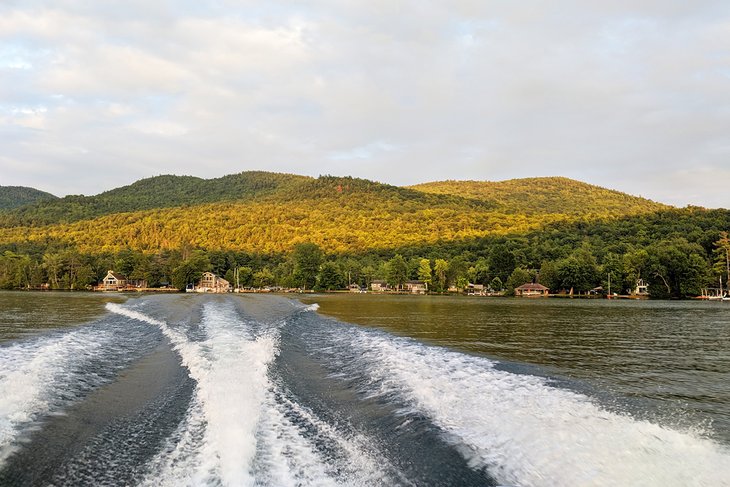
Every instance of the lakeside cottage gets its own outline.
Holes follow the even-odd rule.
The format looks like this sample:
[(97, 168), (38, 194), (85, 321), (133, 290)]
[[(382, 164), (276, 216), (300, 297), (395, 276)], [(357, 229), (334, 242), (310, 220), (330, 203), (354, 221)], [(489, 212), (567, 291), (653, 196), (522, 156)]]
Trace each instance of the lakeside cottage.
[(428, 291), (428, 287), (426, 281), (413, 280), (415, 281), (407, 281), (404, 286), (405, 290), (411, 293), (416, 294), (424, 294)]
[(109, 270), (106, 276), (102, 281), (101, 285), (94, 288), (95, 290), (108, 291), (137, 291), (147, 289), (147, 280), (131, 280), (111, 270)]
[(390, 290), (390, 288), (385, 280), (373, 280), (370, 285), (371, 290), (374, 292), (385, 292)]
[(473, 295), (484, 296), (486, 293), (485, 286), (481, 284), (468, 283), (466, 289), (467, 295)]
[(204, 293), (226, 293), (231, 291), (232, 286), (228, 281), (218, 276), (211, 272), (205, 272), (197, 285), (193, 287), (192, 291)]
[(649, 293), (648, 290), (648, 286), (643, 279), (638, 279), (635, 287), (631, 295), (638, 297), (648, 297)]
[(533, 297), (548, 296), (549, 292), (548, 288), (540, 284), (536, 283), (527, 283), (515, 288), (515, 296), (524, 297)]
[(102, 284), (102, 290), (107, 291), (118, 291), (126, 288), (127, 283), (127, 279), (111, 270), (108, 270), (107, 276), (103, 279)]

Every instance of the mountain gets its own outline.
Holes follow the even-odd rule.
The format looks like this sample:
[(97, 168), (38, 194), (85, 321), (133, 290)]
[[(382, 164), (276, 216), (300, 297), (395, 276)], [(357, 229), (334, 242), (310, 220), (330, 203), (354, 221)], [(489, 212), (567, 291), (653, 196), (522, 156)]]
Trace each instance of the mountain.
[(18, 208), (14, 211), (0, 216), (0, 227), (49, 225), (55, 223), (68, 223), (116, 213), (208, 203), (222, 201), (245, 200), (264, 195), (286, 186), (308, 178), (293, 175), (263, 172), (245, 172), (212, 179), (205, 179), (189, 176), (161, 175), (140, 180), (130, 185), (118, 188), (93, 196), (70, 195), (53, 201), (41, 200)]
[(29, 187), (13, 186), (0, 186), (0, 210), (14, 209), (19, 207), (41, 201), (51, 201), (59, 199), (52, 194)]
[(182, 242), (210, 250), (241, 250), (264, 253), (287, 253), (297, 242), (315, 242), (328, 252), (353, 253), (418, 245), (440, 245), (444, 243), (485, 237), (529, 232), (553, 223), (602, 218), (613, 218), (650, 213), (667, 207), (650, 201), (563, 178), (540, 178), (499, 183), (455, 182), (432, 183), (408, 188), (398, 187), (357, 178), (325, 176), (317, 178), (261, 172), (249, 172), (208, 180), (186, 176), (158, 176), (91, 197), (68, 197), (52, 202), (39, 202), (0, 216), (0, 244), (15, 242), (53, 242), (61, 246), (72, 246), (85, 253), (114, 252), (127, 248), (146, 251), (179, 248)]
[(563, 177), (543, 177), (506, 180), (497, 182), (483, 181), (444, 181), (425, 183), (410, 187), (415, 190), (436, 194), (453, 195), (490, 202), (498, 209), (508, 213), (521, 213), (529, 215), (539, 213), (557, 213), (569, 215), (622, 215), (637, 214), (665, 209), (670, 207), (649, 200)]

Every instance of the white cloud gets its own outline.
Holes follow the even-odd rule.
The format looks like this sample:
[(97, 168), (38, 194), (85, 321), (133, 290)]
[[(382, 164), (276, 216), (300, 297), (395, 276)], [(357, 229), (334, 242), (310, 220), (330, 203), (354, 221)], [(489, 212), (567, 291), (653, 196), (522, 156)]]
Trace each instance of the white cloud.
[(730, 3), (719, 1), (681, 2), (677, 0), (589, 3), (574, 0), (509, 2), (463, 0), (448, 2), (334, 2), (324, 0), (300, 4), (225, 0), (169, 3), (138, 0), (95, 2), (25, 0), (0, 6), (0, 106), (43, 111), (10, 113), (0, 111), (1, 184), (41, 185), (57, 193), (93, 193), (157, 173), (191, 173), (209, 178), (252, 168), (311, 174), (349, 174), (403, 185), (432, 179), (496, 179), (542, 175), (564, 175), (682, 205), (690, 203), (730, 207), (728, 192), (689, 176), (668, 177), (700, 166), (705, 174), (728, 175), (730, 119), (727, 85), (730, 71)]

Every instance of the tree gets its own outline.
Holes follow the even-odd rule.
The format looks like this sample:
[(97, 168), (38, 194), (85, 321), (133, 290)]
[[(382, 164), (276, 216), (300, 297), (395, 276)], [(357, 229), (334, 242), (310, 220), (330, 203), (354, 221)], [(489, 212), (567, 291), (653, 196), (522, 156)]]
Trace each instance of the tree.
[(708, 264), (701, 246), (689, 242), (683, 238), (677, 238), (670, 240), (664, 240), (650, 246), (649, 251), (650, 259), (648, 272), (649, 276), (649, 292), (652, 297), (667, 298), (682, 298), (699, 295), (702, 287), (708, 278)]
[(485, 258), (479, 258), (472, 267), (469, 268), (468, 272), (468, 276), (472, 283), (486, 285), (490, 282), (490, 271), (488, 263)]
[(207, 256), (203, 251), (198, 250), (190, 252), (190, 257), (172, 271), (172, 285), (178, 289), (183, 290), (190, 284), (193, 284), (201, 278), (202, 274), (210, 269), (210, 263)]
[(496, 245), (492, 250), (489, 257), (488, 264), (489, 268), (495, 277), (499, 277), (502, 282), (506, 282), (515, 268), (515, 258), (512, 252), (504, 245)]
[(594, 256), (585, 248), (581, 248), (559, 263), (558, 268), (558, 274), (562, 289), (569, 289), (571, 295), (575, 291), (582, 292), (586, 292), (596, 286), (600, 279), (597, 264)]
[(296, 245), (292, 253), (292, 258), (294, 265), (294, 270), (293, 274), (296, 283), (305, 289), (315, 287), (317, 277), (323, 258), (323, 253), (319, 246), (313, 243), (308, 242)]
[(537, 281), (544, 286), (552, 290), (560, 289), (561, 285), (560, 277), (558, 273), (558, 265), (552, 261), (544, 261), (541, 266), (537, 277)]
[(267, 266), (258, 271), (253, 274), (253, 286), (257, 288), (262, 288), (273, 285), (275, 277), (272, 271)]
[(516, 267), (509, 277), (507, 281), (507, 294), (514, 294), (514, 289), (526, 283), (532, 282), (535, 278), (535, 273), (521, 267)]
[(449, 265), (447, 261), (443, 259), (436, 259), (434, 265), (434, 273), (436, 280), (436, 287), (437, 291), (442, 292), (447, 288), (447, 274), (449, 270)]
[(318, 277), (318, 287), (329, 291), (332, 290), (344, 288), (343, 277), (338, 266), (333, 262), (325, 262), (321, 267)]
[(399, 253), (387, 262), (387, 280), (391, 285), (400, 289), (408, 279), (408, 266), (406, 260)]
[(720, 274), (725, 273), (725, 282), (730, 290), (730, 238), (727, 231), (720, 232), (720, 238), (712, 245), (715, 247), (714, 252), (715, 256), (714, 271)]
[(429, 285), (431, 284), (432, 280), (432, 271), (429, 259), (422, 258), (424, 259), (420, 259), (418, 270), (418, 279), (423, 281)]

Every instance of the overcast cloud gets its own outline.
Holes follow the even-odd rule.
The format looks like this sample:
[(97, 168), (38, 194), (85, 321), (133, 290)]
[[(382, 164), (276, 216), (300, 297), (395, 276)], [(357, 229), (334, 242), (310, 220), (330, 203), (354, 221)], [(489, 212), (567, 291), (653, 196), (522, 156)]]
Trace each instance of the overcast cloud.
[(443, 179), (498, 180), (523, 177), (561, 175), (678, 205), (730, 206), (730, 2), (664, 0), (593, 2), (566, 0), (520, 2), (467, 0), (397, 2), (392, 0), (291, 2), (214, 0), (164, 1), (4, 0), (0, 12), (0, 184), (32, 186), (58, 194), (94, 194), (149, 176), (172, 173), (210, 177), (256, 169), (311, 175), (352, 175), (400, 185)]

